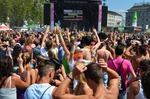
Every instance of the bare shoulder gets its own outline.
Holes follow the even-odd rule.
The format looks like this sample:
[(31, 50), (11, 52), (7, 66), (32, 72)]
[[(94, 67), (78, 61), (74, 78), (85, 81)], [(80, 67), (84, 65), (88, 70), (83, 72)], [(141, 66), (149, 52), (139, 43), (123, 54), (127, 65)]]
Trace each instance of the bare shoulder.
[(135, 81), (131, 83), (130, 86), (131, 87), (134, 89), (137, 89), (139, 86), (139, 82), (137, 81)]
[(21, 80), (20, 77), (21, 76), (16, 75), (12, 75), (12, 80), (14, 83), (19, 81), (17, 80)]
[(89, 95), (80, 95), (75, 98), (73, 99), (97, 99), (93, 96)]
[(12, 76), (12, 80), (19, 79), (20, 79), (20, 76), (16, 74), (13, 74)]
[(139, 93), (139, 82), (137, 81), (135, 81), (131, 83), (129, 88), (132, 89), (132, 90), (135, 96), (136, 95)]
[(93, 91), (86, 83), (83, 87), (84, 90), (87, 95), (93, 95)]
[(56, 99), (97, 99), (93, 96), (89, 95), (79, 95), (67, 94), (60, 96), (55, 95), (57, 94), (53, 94), (53, 98)]
[(110, 83), (109, 81), (109, 86), (107, 88), (107, 92), (106, 90), (107, 93), (113, 95), (111, 96), (115, 96), (118, 95), (119, 91), (118, 87), (119, 81), (118, 79), (111, 79)]
[(101, 49), (99, 49), (95, 52), (100, 53), (101, 51)]
[[(95, 97), (95, 99), (118, 99), (118, 97), (119, 93), (115, 93), (115, 94), (111, 92), (108, 90), (106, 90), (106, 91), (102, 93)], [(112, 91), (115, 92), (117, 90)]]

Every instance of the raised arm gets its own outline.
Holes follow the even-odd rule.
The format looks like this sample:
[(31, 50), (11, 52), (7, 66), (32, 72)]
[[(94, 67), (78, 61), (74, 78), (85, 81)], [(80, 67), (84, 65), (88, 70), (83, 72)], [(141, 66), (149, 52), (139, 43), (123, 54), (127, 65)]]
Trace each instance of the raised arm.
[(107, 45), (107, 50), (109, 50), (111, 54), (112, 55), (109, 57), (113, 58), (111, 57), (115, 58), (115, 50), (110, 46), (112, 45)]
[(101, 43), (97, 32), (96, 29), (93, 29), (93, 33), (94, 33), (98, 41), (98, 42), (93, 48), (94, 51), (96, 51), (99, 47)]
[(69, 60), (71, 63), (74, 58), (74, 54), (76, 49), (76, 41), (74, 41), (74, 45), (73, 43), (70, 53), (70, 60)]
[(69, 85), (73, 80), (74, 77), (82, 72), (83, 72), (86, 70), (82, 68), (83, 67), (78, 66), (74, 68), (76, 69), (72, 70), (74, 71), (70, 73), (64, 81), (64, 82), (61, 83), (61, 84), (56, 90), (53, 95), (53, 98), (56, 99), (94, 99), (94, 97), (92, 96), (84, 95), (80, 95), (76, 96), (72, 94), (66, 94), (67, 89)]
[(69, 28), (66, 28), (66, 31), (69, 42), (70, 42), (70, 33)]
[(130, 85), (129, 89), (127, 93), (127, 99), (134, 99), (134, 98), (136, 94), (134, 93), (136, 93), (136, 89), (138, 88), (134, 87), (137, 83), (138, 82), (132, 82)]
[(22, 53), (20, 53), (19, 57), (17, 59), (19, 67), (18, 75), (19, 73), (20, 77), (24, 71), (23, 64)]
[(117, 81), (119, 77), (118, 73), (108, 67), (107, 64), (104, 59), (100, 59), (99, 62), (99, 63), (103, 69), (105, 71), (106, 71), (110, 79), (117, 79)]
[(25, 89), (29, 87), (30, 85), (30, 75), (31, 67), (27, 67), (27, 73), (26, 78), (26, 82), (22, 81), (19, 77), (15, 76), (12, 77), (12, 79), (14, 83), (17, 87), (21, 89)]
[(61, 46), (60, 45), (59, 39), (57, 34), (55, 34), (55, 37), (57, 46)]
[[(66, 45), (63, 38), (61, 33), (59, 29), (57, 27), (56, 32), (57, 32), (56, 35), (58, 32), (59, 35), (61, 44), (65, 52), (65, 54), (67, 58), (68, 60), (70, 56), (70, 53), (67, 47), (66, 46)], [(55, 28), (56, 28), (56, 27), (55, 26)]]
[[(112, 91), (113, 91), (114, 87), (115, 88), (118, 88), (119, 82), (119, 77), (118, 73), (108, 67), (106, 61), (105, 63), (104, 59), (100, 59), (99, 62), (99, 63), (105, 72), (107, 72), (108, 75), (110, 79), (108, 89)], [(118, 89), (116, 89), (116, 90), (117, 90)]]
[(12, 59), (12, 56), (10, 51), (10, 47), (7, 46), (6, 48), (8, 56)]
[(46, 38), (47, 37), (47, 33), (50, 31), (49, 28), (50, 30), (49, 25), (46, 29), (45, 34), (44, 32), (44, 36), (42, 40), (41, 47), (44, 47)]
[(127, 48), (124, 54), (126, 54), (124, 55), (131, 59), (135, 56), (131, 55), (130, 50), (131, 52), (132, 46), (131, 46)]

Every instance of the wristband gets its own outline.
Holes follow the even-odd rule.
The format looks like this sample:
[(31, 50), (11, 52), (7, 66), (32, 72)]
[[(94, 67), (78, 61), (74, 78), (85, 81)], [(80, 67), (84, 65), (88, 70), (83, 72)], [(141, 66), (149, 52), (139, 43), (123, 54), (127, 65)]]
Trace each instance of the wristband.
[(68, 74), (67, 76), (72, 82), (73, 80)]

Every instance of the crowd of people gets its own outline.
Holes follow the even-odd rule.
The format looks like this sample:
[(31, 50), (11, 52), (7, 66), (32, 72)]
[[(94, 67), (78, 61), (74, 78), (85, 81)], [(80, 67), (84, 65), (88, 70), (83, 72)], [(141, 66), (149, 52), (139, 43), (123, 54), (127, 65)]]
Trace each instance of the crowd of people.
[(27, 31), (23, 32), (15, 31), (1, 31), (0, 34), (0, 99), (150, 99), (150, 92), (149, 88), (150, 84), (150, 36), (145, 34), (119, 33), (98, 33), (94, 28), (92, 32), (78, 31), (71, 31), (67, 27), (63, 32), (59, 27), (55, 27), (54, 30), (50, 30), (48, 26), (45, 32)]

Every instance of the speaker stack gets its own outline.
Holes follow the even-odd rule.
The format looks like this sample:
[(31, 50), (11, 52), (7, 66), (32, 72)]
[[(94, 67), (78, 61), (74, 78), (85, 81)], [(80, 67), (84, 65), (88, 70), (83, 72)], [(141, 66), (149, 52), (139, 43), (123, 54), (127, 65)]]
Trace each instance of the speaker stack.
[(108, 6), (102, 6), (102, 27), (107, 27), (107, 18)]
[(50, 4), (44, 4), (44, 25), (50, 25), (51, 16), (50, 13)]

